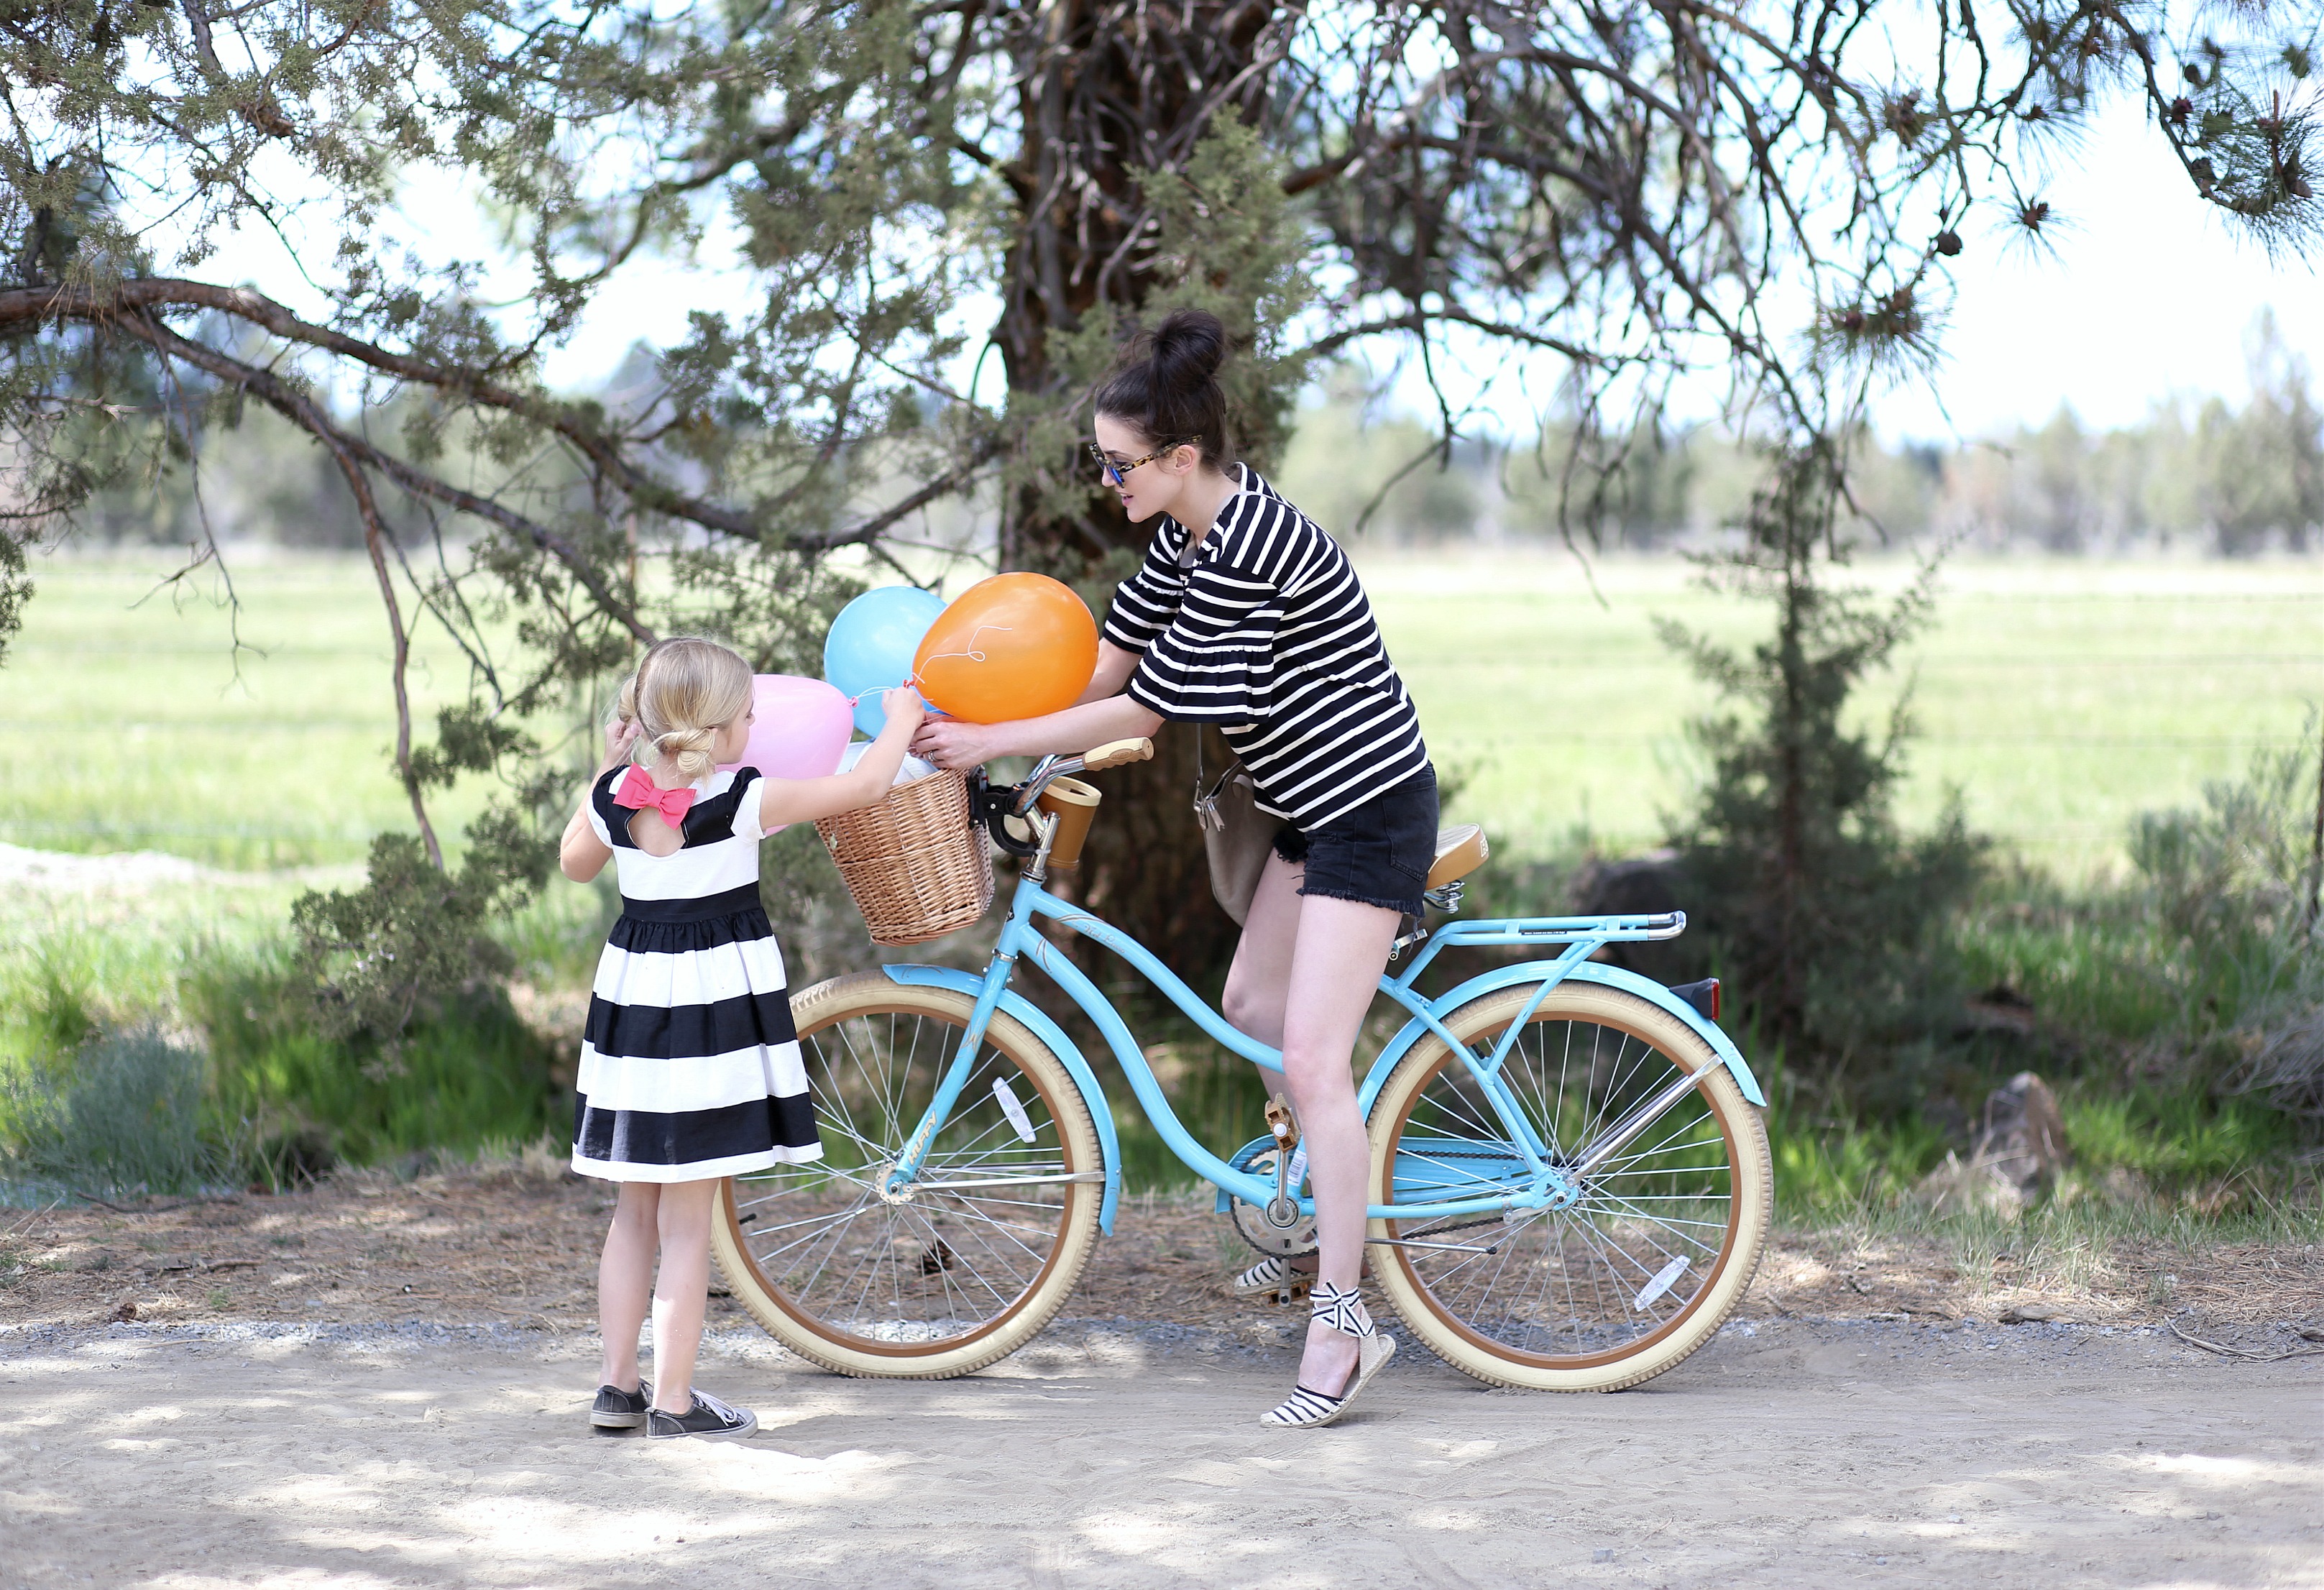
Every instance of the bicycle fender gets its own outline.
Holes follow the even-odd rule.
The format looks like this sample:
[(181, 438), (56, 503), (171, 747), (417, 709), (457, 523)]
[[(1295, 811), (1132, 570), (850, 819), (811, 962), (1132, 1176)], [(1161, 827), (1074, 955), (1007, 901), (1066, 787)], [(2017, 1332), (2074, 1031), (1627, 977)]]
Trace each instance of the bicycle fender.
[[(1098, 1132), (1105, 1161), (1105, 1179), (1100, 1216), (1102, 1233), (1111, 1234), (1119, 1201), (1121, 1158), (1113, 1114), (1095, 1075), (1076, 1046), (1052, 1019), (1016, 992), (1004, 989), (998, 1006), (1033, 1032), (1056, 1054), (1081, 1091)], [(975, 999), (982, 993), (983, 980), (974, 974), (946, 967), (918, 964), (888, 964), (880, 969), (899, 985), (944, 987)]]
[[(1547, 973), (1559, 981), (1590, 982), (1635, 994), (1682, 1020), (1709, 1043), (1749, 1104), (1765, 1108), (1766, 1098), (1745, 1058), (1728, 1034), (1663, 985), (1633, 972), (1585, 959), (1564, 966), (1546, 961), (1522, 963), (1483, 973), (1438, 997), (1432, 1004), (1442, 1018), (1473, 998), (1510, 986), (1540, 982)], [(1396, 1063), (1428, 1030), (1416, 1017), (1406, 1023), (1383, 1050), (1363, 1083), (1359, 1100), (1360, 1112), (1365, 1117)]]

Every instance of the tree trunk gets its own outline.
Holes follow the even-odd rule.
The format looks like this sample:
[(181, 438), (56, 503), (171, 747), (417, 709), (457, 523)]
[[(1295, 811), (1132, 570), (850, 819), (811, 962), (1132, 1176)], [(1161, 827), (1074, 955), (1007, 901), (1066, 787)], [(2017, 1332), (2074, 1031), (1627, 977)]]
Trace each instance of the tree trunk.
[[(1131, 172), (1182, 163), (1215, 115), (1257, 115), (1268, 83), (1259, 60), (1274, 5), (1194, 0), (1166, 7), (1090, 0), (1059, 0), (1040, 12), (1019, 51), (1019, 108), (1026, 153), (1007, 173), (1019, 200), (1019, 232), (1008, 253), (1003, 310), (994, 330), (1023, 441), (1002, 500), (1001, 566), (1047, 572), (1077, 586), (1100, 615), (1147, 541), (1151, 526), (1133, 526), (1079, 454), (1088, 421), (1070, 386), (1086, 375), (1061, 369), (1053, 336), (1078, 331), (1091, 313), (1139, 312), (1156, 286), (1144, 204)], [(1107, 776), (1104, 807), (1089, 841), (1080, 884), (1084, 900), (1191, 979), (1222, 969), (1236, 941), (1231, 923), (1211, 901), (1204, 849), (1190, 808), (1194, 757), (1192, 730), (1169, 725), (1157, 736), (1155, 760)], [(1065, 408), (1071, 428), (1041, 423)], [(1058, 491), (1058, 482), (1081, 482), (1085, 489)]]

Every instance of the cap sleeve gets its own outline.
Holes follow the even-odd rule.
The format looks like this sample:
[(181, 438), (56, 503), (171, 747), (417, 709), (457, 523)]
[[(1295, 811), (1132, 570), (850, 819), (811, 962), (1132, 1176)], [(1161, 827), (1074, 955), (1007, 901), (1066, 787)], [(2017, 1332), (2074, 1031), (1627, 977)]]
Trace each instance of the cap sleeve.
[(754, 768), (744, 768), (738, 772), (735, 785), (736, 800), (731, 832), (736, 837), (756, 840), (765, 836), (760, 825), (763, 777)]
[(610, 848), (634, 847), (628, 823), (622, 818), (613, 799), (615, 784), (626, 772), (627, 763), (599, 776), (593, 784), (586, 809), (589, 825), (597, 840)]

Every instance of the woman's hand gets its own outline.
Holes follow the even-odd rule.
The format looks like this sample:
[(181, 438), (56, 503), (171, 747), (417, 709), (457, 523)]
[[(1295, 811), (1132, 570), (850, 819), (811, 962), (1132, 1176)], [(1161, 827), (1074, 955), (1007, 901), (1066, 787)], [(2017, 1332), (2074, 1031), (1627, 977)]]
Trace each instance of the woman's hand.
[(945, 770), (965, 772), (1003, 754), (1008, 754), (992, 726), (979, 725), (949, 718), (932, 718), (924, 723), (911, 742), (911, 751)]
[(607, 725), (604, 732), (605, 753), (600, 766), (600, 772), (608, 772), (627, 759), (632, 748), (641, 731), (641, 726), (637, 720), (622, 720)]

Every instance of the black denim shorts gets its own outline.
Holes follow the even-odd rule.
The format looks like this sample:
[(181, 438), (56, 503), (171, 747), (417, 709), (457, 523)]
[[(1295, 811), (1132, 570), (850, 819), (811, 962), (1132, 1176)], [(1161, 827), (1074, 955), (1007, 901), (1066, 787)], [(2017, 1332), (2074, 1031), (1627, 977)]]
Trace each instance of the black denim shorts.
[(1437, 784), (1433, 766), (1310, 833), (1287, 823), (1276, 836), (1275, 851), (1286, 862), (1306, 865), (1300, 893), (1349, 901), (1414, 915), (1422, 913), (1426, 876), (1434, 863), (1438, 818)]

